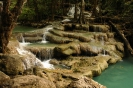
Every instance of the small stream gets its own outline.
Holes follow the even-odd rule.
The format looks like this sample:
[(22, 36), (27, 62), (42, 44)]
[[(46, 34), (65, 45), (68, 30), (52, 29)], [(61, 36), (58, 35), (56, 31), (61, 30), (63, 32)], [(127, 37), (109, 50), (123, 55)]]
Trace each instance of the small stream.
[(94, 77), (94, 80), (102, 84), (103, 85), (104, 85), (108, 88), (133, 88), (133, 82), (132, 84), (133, 80), (132, 76), (133, 74), (133, 57), (126, 57), (128, 58), (124, 58), (123, 61), (121, 61), (115, 64), (111, 65), (104, 71), (103, 71), (101, 75), (97, 77)]

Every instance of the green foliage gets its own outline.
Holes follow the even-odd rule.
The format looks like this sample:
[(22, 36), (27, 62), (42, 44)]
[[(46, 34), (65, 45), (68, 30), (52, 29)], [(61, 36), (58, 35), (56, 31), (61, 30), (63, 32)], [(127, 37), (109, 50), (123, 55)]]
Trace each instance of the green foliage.
[[(26, 6), (24, 6), (22, 13), (19, 17), (19, 20), (24, 21), (22, 20), (29, 21), (34, 21), (38, 20), (39, 21), (47, 19), (52, 17), (53, 13), (54, 15), (58, 15), (61, 16), (63, 14), (62, 3), (63, 0), (35, 0), (36, 1), (32, 0), (28, 0)], [(112, 16), (122, 14), (125, 16), (130, 14), (130, 16), (133, 12), (133, 0), (105, 0), (97, 0), (97, 4), (99, 5), (103, 14), (103, 15), (107, 15)], [(91, 10), (89, 11), (93, 10), (94, 3), (96, 0), (85, 0), (86, 4), (86, 10)], [(81, 0), (68, 0), (70, 1), (65, 0), (64, 3), (68, 3), (75, 4), (77, 2), (81, 2)], [(13, 5), (11, 7), (12, 9), (16, 2), (16, 1), (17, 0), (13, 0), (11, 4)], [(53, 7), (53, 11), (52, 9)], [(67, 9), (68, 11), (68, 8)], [(66, 15), (66, 12), (65, 13)]]
[(14, 0), (11, 2), (10, 9), (13, 9), (16, 3), (16, 0)]
[(124, 9), (124, 0), (103, 0), (102, 2), (101, 0), (102, 6), (101, 5), (102, 10), (103, 10), (109, 15), (117, 15), (121, 13), (122, 13), (122, 12)]
[(124, 11), (123, 16), (128, 16), (133, 14), (133, 1), (129, 1), (125, 3), (124, 6), (125, 7), (123, 13)]
[(20, 15), (18, 20), (22, 20), (21, 21), (25, 20), (26, 21), (30, 21), (34, 20), (35, 14), (34, 10), (32, 8), (24, 7), (22, 11), (21, 15)]

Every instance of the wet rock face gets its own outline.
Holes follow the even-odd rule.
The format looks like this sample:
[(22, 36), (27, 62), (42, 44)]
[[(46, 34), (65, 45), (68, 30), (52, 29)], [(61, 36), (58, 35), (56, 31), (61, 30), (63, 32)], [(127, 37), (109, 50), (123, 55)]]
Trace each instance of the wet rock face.
[(0, 88), (56, 88), (54, 84), (55, 83), (53, 83), (50, 81), (46, 79), (33, 75), (25, 75), (27, 76), (23, 76), (17, 77), (13, 79), (8, 80), (4, 82), (1, 84), (0, 83)]
[(49, 59), (52, 59), (53, 57), (53, 48), (48, 48), (44, 47), (40, 48), (36, 47), (26, 47), (26, 50), (31, 51), (35, 56), (36, 54), (36, 58), (37, 57), (42, 61)]

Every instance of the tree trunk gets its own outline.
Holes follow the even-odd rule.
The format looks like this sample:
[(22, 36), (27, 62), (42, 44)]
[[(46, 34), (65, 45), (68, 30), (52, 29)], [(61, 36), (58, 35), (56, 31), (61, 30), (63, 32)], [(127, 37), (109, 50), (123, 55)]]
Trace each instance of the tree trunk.
[(0, 31), (0, 53), (8, 53), (9, 51), (7, 47), (7, 46), (9, 42), (10, 37), (12, 33), (12, 31), (14, 27), (17, 20), (18, 16), (21, 12), (22, 7), (26, 1), (27, 0), (18, 0), (15, 6), (12, 10), (8, 10), (11, 8), (9, 8), (10, 6), (10, 2), (12, 1), (8, 0), (4, 0), (3, 2), (3, 6), (2, 9), (3, 9), (1, 14), (1, 18), (0, 22), (1, 20)]
[(93, 2), (93, 11), (92, 16), (96, 16), (94, 17), (98, 16), (97, 10), (96, 9), (98, 2), (99, 1), (95, 0)]
[(84, 16), (85, 4), (84, 0), (81, 0), (81, 5), (80, 9), (81, 7), (80, 11), (79, 22), (81, 24), (85, 24), (86, 23), (85, 20)]
[(124, 43), (124, 44), (129, 52), (131, 53), (132, 56), (133, 54), (133, 50), (131, 46), (130, 45), (130, 44), (124, 35), (124, 34), (121, 33), (110, 20), (109, 22), (108, 22), (117, 33), (122, 39)]
[(55, 7), (56, 2), (55, 4), (56, 1), (55, 0), (51, 0), (51, 16), (50, 20), (53, 21), (54, 20), (55, 10), (56, 10)]
[(35, 18), (38, 23), (40, 21), (39, 16), (38, 4), (37, 0), (33, 0), (33, 1), (35, 8), (36, 18)]
[(64, 4), (64, 0), (62, 0), (62, 7), (61, 5), (62, 9), (62, 16), (64, 16), (64, 10), (65, 12)]
[(77, 22), (77, 5), (78, 1), (76, 0), (75, 5), (75, 9), (74, 18)]

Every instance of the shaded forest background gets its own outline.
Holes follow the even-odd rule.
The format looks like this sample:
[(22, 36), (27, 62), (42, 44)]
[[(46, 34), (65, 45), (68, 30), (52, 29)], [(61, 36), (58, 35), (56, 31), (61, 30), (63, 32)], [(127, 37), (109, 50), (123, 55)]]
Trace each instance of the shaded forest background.
[[(32, 21), (39, 22), (45, 20), (49, 21), (50, 19), (51, 21), (53, 20), (57, 17), (61, 16), (65, 16), (72, 4), (74, 4), (78, 3), (79, 7), (80, 5), (81, 0), (27, 0), (27, 2), (23, 9), (22, 13), (19, 17), (18, 21), (24, 22), (26, 21), (30, 21), (34, 22)], [(88, 11), (92, 11), (94, 13), (93, 16), (108, 16), (112, 17), (113, 16), (128, 17), (132, 17), (133, 13), (133, 0), (85, 0), (85, 10)], [(100, 11), (99, 14), (96, 14), (96, 11), (95, 13), (96, 7), (98, 7)], [(12, 7), (15, 4), (15, 0), (12, 3)]]

